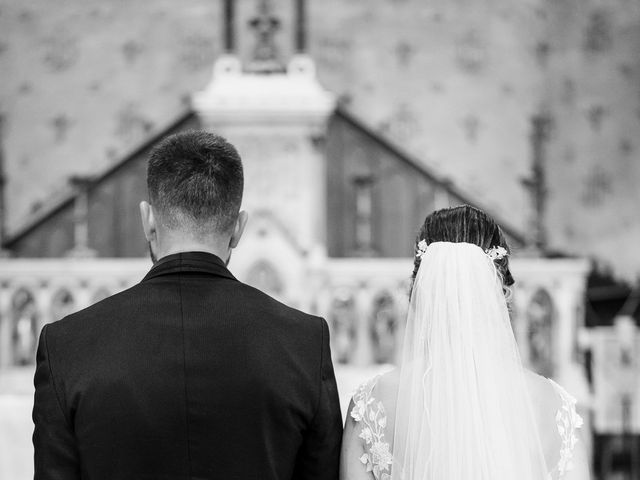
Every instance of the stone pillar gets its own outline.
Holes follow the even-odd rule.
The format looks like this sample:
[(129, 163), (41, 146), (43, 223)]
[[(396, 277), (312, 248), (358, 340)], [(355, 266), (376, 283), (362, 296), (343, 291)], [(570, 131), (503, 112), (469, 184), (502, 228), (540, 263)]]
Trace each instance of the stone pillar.
[[(309, 57), (298, 55), (290, 62), (285, 72), (260, 73), (255, 71), (243, 71), (240, 61), (232, 56), (221, 57), (214, 65), (213, 77), (207, 88), (193, 96), (193, 106), (205, 128), (222, 135), (235, 145), (243, 160), (245, 179), (243, 207), (250, 214), (248, 231), (252, 228), (251, 217), (265, 219), (262, 235), (279, 235), (296, 253), (301, 263), (286, 265), (291, 274), (290, 281), (297, 275), (302, 282), (312, 251), (316, 271), (326, 257), (326, 169), (323, 145), (328, 120), (336, 105), (334, 97), (322, 88), (316, 80), (315, 65)], [(247, 259), (265, 252), (243, 250), (243, 241), (232, 261), (232, 268), (248, 263)], [(254, 247), (266, 242), (267, 236), (263, 236), (263, 240), (256, 240)], [(271, 257), (277, 259), (277, 251)]]

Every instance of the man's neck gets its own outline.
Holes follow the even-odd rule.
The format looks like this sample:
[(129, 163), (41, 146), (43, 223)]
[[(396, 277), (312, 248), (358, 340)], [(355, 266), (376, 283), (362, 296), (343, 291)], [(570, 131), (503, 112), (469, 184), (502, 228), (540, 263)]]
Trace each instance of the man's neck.
[(186, 252), (201, 252), (210, 253), (220, 258), (223, 262), (227, 262), (230, 252), (230, 251), (227, 245), (226, 249), (224, 243), (220, 242), (209, 242), (205, 243), (191, 240), (193, 241), (183, 241), (169, 244), (163, 246), (155, 253), (158, 260), (167, 256), (174, 254)]

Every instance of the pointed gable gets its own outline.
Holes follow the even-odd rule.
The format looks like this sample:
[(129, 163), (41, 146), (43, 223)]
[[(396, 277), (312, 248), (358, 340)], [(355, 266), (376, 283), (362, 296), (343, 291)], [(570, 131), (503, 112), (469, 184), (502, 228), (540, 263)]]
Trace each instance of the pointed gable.
[[(412, 256), (415, 237), (426, 215), (436, 209), (463, 204), (468, 204), (481, 208), (477, 203), (458, 190), (449, 182), (428, 169), (423, 161), (416, 159), (344, 109), (339, 107), (330, 122), (327, 138), (327, 209), (328, 251), (330, 256), (340, 257), (361, 256), (400, 257)], [(513, 245), (519, 247), (525, 244), (524, 236), (501, 219), (496, 218)]]

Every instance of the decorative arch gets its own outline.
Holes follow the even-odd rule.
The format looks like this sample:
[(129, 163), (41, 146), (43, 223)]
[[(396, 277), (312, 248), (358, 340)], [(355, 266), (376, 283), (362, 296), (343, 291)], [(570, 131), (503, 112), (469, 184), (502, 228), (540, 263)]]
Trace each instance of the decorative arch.
[(77, 308), (76, 301), (72, 292), (69, 288), (63, 287), (56, 291), (51, 300), (51, 317), (53, 321), (59, 320), (74, 312)]
[(552, 297), (545, 288), (539, 288), (532, 296), (525, 310), (526, 326), (526, 338), (528, 345), (529, 359), (529, 364), (532, 369), (541, 375), (548, 377), (552, 377), (554, 373), (553, 338), (553, 333), (556, 321), (556, 310)]
[(334, 295), (332, 302), (328, 319), (331, 332), (331, 346), (334, 358), (339, 363), (348, 363), (353, 359), (353, 355), (357, 342), (357, 318), (355, 304), (355, 300), (351, 292), (347, 290), (342, 291), (338, 290)]
[(399, 325), (398, 318), (398, 310), (394, 296), (389, 291), (384, 291), (377, 294), (373, 301), (373, 306), (370, 320), (369, 329), (373, 350), (373, 358), (376, 363), (381, 364), (394, 362), (396, 354), (398, 329)]
[(36, 337), (38, 332), (39, 316), (36, 301), (33, 293), (28, 289), (23, 287), (16, 290), (13, 294), (11, 300), (11, 323), (10, 330), (11, 334), (10, 343), (10, 361), (12, 365), (23, 366), (35, 363), (35, 352), (37, 341)]

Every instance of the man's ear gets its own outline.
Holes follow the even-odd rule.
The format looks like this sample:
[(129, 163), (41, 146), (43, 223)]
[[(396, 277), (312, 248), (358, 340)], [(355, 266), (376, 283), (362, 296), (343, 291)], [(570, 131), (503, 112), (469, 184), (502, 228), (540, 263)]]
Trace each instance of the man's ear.
[(245, 211), (240, 211), (230, 239), (230, 243), (229, 244), (230, 248), (235, 248), (238, 244), (243, 233), (248, 220), (248, 213)]
[(139, 205), (140, 211), (143, 230), (146, 238), (148, 242), (154, 241), (156, 237), (156, 221), (152, 206), (146, 201), (141, 201)]

